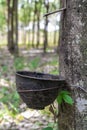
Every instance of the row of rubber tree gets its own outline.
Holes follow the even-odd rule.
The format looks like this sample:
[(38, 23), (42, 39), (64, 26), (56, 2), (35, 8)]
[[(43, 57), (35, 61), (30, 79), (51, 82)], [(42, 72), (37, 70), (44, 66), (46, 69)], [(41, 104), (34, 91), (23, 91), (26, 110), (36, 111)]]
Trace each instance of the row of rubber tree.
[[(48, 45), (48, 32), (47, 30), (49, 21), (49, 17), (43, 18), (43, 16), (44, 14), (57, 9), (58, 7), (59, 9), (59, 0), (25, 0), (1, 0), (0, 5), (0, 6), (3, 11), (1, 12), (0, 10), (0, 14), (4, 14), (3, 17), (4, 22), (2, 22), (4, 28), (7, 24), (8, 36), (8, 48), (10, 52), (10, 53), (14, 54), (18, 54), (19, 50), (19, 44), (18, 46), (19, 41), (18, 40), (19, 38), (18, 31), (20, 27), (23, 32), (24, 32), (24, 39), (23, 41), (25, 45), (27, 41), (27, 46), (30, 47), (30, 46), (39, 48), (41, 42), (40, 39), (41, 35), (43, 35), (42, 43), (44, 52), (46, 52), (46, 49)], [(58, 37), (56, 32), (55, 30), (53, 34), (54, 44), (56, 44), (54, 43), (59, 41), (56, 41), (56, 37)], [(40, 27), (41, 20), (44, 20), (44, 27), (42, 30)], [(32, 22), (32, 29), (25, 30), (27, 29), (24, 28), (27, 28)], [(27, 31), (27, 36), (26, 34)], [(28, 39), (27, 37), (28, 34)], [(4, 11), (3, 9), (4, 7)], [(56, 24), (55, 25), (56, 27)]]

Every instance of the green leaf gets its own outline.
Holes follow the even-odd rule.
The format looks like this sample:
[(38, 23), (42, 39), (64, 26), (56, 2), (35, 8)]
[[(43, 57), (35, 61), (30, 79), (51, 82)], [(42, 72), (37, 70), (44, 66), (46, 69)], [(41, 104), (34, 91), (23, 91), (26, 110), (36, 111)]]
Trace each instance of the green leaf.
[(63, 95), (69, 95), (70, 93), (69, 92), (64, 90), (65, 91), (61, 91), (60, 94)]
[(57, 98), (58, 105), (59, 104), (61, 104), (63, 100), (62, 96), (60, 94)]
[(71, 97), (69, 92), (64, 90), (65, 91), (61, 91), (58, 96), (57, 99), (58, 104), (62, 104), (63, 100), (64, 101), (69, 104), (72, 105), (74, 103), (72, 98)]
[(41, 129), (43, 130), (53, 130), (53, 128), (51, 127), (47, 127), (45, 128)]
[(19, 98), (19, 95), (16, 91), (13, 96), (13, 98), (16, 102), (17, 99), (18, 102)]
[(63, 95), (63, 100), (67, 103), (71, 105), (74, 103), (72, 98), (68, 95)]

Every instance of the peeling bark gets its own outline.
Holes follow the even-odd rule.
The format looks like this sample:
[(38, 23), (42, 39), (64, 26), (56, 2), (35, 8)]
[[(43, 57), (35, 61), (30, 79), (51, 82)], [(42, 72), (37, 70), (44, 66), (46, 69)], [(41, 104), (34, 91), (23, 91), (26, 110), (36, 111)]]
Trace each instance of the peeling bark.
[[(62, 29), (60, 33), (61, 39), (60, 38), (59, 51), (60, 71), (61, 76), (64, 76), (69, 83), (77, 86), (81, 86), (83, 88), (87, 90), (87, 1), (85, 0), (67, 0), (67, 7), (66, 11), (63, 12), (61, 16), (62, 18), (61, 30)], [(59, 117), (59, 125), (60, 129), (58, 130), (87, 130), (87, 94), (82, 91), (75, 88), (73, 92), (72, 93), (75, 103), (72, 108), (68, 106), (68, 108), (63, 112), (61, 112), (61, 114)], [(66, 118), (67, 116), (67, 120)]]

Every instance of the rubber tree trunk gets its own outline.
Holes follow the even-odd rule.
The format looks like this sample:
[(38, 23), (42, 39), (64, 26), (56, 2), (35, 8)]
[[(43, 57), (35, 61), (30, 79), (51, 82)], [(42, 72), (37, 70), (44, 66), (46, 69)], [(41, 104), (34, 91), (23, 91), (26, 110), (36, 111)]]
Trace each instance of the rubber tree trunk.
[(37, 1), (35, 1), (34, 14), (33, 23), (32, 36), (32, 47), (35, 47), (34, 43), (35, 41), (35, 22), (37, 9), (36, 7)]
[(15, 0), (9, 0), (7, 1), (8, 9), (8, 48), (11, 54), (16, 55), (18, 55), (18, 7), (17, 9), (18, 5), (18, 0), (14, 1)]
[[(40, 22), (41, 12), (42, 4), (42, 0), (39, 0), (37, 4), (37, 42), (36, 47), (38, 48), (40, 44)], [(39, 3), (39, 7), (38, 5)]]
[[(63, 12), (61, 17), (62, 22), (61, 27), (60, 38), (61, 36), (59, 47), (59, 57), (60, 75), (66, 78), (66, 79), (69, 83), (74, 85), (76, 86), (80, 86), (86, 91), (87, 91), (87, 0), (81, 1), (83, 0), (67, 0), (67, 7), (66, 11)], [(87, 92), (82, 91), (83, 90), (76, 87), (74, 87), (74, 90), (76, 91), (72, 91), (72, 95), (75, 102), (76, 103), (72, 106), (68, 106), (62, 110), (60, 109), (60, 105), (59, 108), (60, 113), (59, 116), (58, 121), (59, 129), (57, 130), (87, 130)]]
[[(45, 54), (46, 52), (46, 51), (48, 44), (48, 30), (47, 32), (48, 24), (48, 17), (46, 16), (45, 20), (44, 33), (44, 45), (43, 48)], [(44, 0), (44, 4), (46, 9), (46, 13), (48, 13), (49, 9), (49, 0), (45, 1)]]
[(44, 34), (44, 45), (43, 50), (44, 48), (44, 53), (46, 53), (46, 51), (48, 44), (48, 34), (47, 30), (48, 24), (48, 18), (46, 16), (45, 21)]

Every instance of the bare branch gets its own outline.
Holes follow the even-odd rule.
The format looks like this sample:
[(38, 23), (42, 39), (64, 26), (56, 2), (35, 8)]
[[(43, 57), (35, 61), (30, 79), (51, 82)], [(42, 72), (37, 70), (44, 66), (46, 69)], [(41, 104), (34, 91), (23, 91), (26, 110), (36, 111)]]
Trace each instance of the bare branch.
[(43, 16), (43, 17), (47, 17), (49, 15), (60, 12), (66, 10), (66, 0), (65, 0), (64, 5), (64, 7), (60, 9), (56, 10), (52, 12), (47, 13), (44, 15)]

